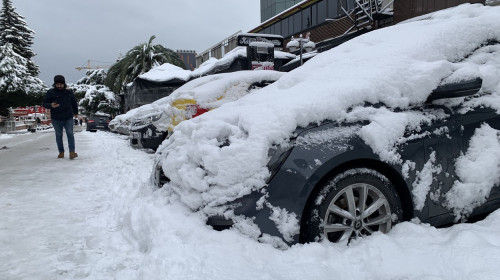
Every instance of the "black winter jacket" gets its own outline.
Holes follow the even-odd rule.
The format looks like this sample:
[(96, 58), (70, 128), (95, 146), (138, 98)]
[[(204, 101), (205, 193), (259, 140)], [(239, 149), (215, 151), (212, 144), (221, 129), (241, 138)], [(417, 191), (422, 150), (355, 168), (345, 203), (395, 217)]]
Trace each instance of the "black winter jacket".
[[(55, 88), (47, 90), (43, 104), (43, 107), (50, 109), (51, 119), (60, 120), (65, 120), (72, 119), (74, 115), (78, 115), (78, 106), (74, 94), (71, 90), (65, 89), (59, 90)], [(51, 104), (53, 101), (61, 105), (56, 108), (52, 108)]]

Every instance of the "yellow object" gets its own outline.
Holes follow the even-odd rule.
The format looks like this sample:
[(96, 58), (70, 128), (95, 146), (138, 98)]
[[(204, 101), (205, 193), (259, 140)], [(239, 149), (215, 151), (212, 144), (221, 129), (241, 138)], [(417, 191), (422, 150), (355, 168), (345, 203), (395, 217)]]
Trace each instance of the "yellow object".
[(171, 104), (171, 106), (176, 108), (179, 110), (172, 115), (170, 124), (168, 127), (168, 131), (173, 131), (174, 127), (178, 125), (181, 122), (187, 119), (186, 112), (185, 114), (188, 105), (197, 105), (196, 100), (192, 99), (176, 99), (178, 100), (174, 100)]

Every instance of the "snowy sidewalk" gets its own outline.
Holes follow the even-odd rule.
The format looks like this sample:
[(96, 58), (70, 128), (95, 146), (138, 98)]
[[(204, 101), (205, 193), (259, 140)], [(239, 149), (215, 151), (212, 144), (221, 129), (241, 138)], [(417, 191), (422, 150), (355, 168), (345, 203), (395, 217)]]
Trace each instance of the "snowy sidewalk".
[(53, 131), (10, 137), (0, 136), (0, 147), (8, 146), (0, 151), (0, 280), (66, 280), (75, 279), (104, 280), (208, 279), (213, 280), (281, 280), (336, 279), (340, 280), (405, 279), (413, 280), (430, 279), (498, 279), (500, 272), (500, 210), (476, 224), (462, 224), (443, 229), (437, 229), (424, 224), (406, 222), (398, 225), (388, 234), (378, 234), (353, 242), (348, 246), (328, 243), (298, 244), (286, 250), (279, 250), (244, 236), (233, 230), (217, 232), (205, 225), (204, 221), (171, 199), (165, 189), (155, 190), (148, 181), (152, 168), (154, 155), (130, 148), (126, 137), (103, 132), (92, 133), (84, 131), (76, 133), (76, 146), (79, 157), (74, 160), (56, 158), (57, 152)]
[[(53, 130), (44, 132), (0, 138), (0, 147), (8, 147), (0, 152), (0, 214), (0, 279), (69, 279), (83, 277), (90, 272), (88, 266), (92, 258), (102, 258), (103, 253), (99, 246), (108, 243), (109, 236), (115, 229), (105, 221), (100, 221), (110, 208), (115, 191), (119, 191), (121, 181), (140, 184), (147, 181), (152, 167), (152, 156), (140, 151), (135, 151), (123, 144), (127, 139), (100, 132), (94, 134), (84, 131), (75, 133), (77, 151), (80, 156), (74, 160), (69, 160), (67, 151), (65, 159), (57, 159), (57, 150)], [(135, 172), (122, 169), (117, 161), (130, 159), (130, 155), (134, 158), (128, 162)]]

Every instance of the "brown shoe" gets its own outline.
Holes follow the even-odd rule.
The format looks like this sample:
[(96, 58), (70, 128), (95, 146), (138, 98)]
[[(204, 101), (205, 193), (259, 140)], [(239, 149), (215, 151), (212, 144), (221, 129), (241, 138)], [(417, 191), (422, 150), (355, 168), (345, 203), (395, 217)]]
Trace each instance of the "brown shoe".
[(60, 152), (62, 153), (59, 153), (57, 158), (64, 158), (64, 152)]
[(78, 157), (78, 154), (75, 152), (70, 152), (70, 156), (69, 157), (70, 159), (74, 159), (74, 158)]

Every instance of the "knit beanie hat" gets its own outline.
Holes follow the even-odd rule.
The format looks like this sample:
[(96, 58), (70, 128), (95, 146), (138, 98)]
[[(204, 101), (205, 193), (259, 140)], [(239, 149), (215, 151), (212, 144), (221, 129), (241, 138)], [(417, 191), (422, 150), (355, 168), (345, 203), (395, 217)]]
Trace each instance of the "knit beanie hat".
[(55, 77), (54, 75), (54, 84), (58, 83), (65, 84), (65, 80), (64, 76), (60, 75), (56, 75)]

